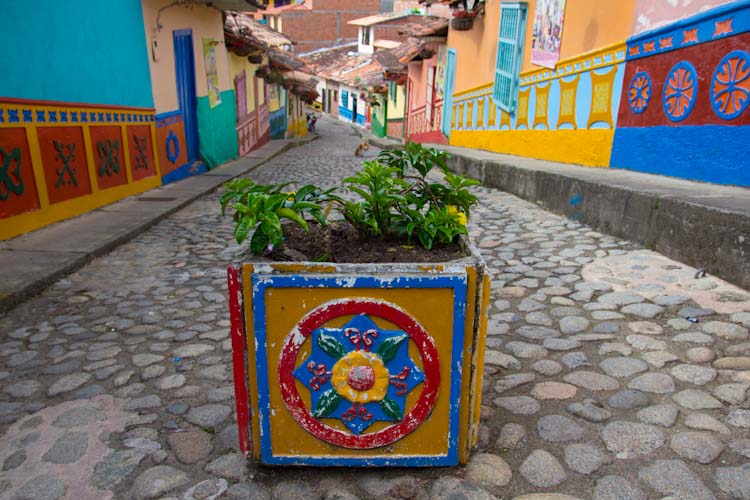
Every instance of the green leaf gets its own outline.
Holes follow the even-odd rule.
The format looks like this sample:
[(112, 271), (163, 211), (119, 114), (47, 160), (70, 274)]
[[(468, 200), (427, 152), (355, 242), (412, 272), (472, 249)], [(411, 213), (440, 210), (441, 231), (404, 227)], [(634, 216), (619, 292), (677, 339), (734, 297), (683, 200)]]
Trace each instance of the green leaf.
[(398, 404), (394, 400), (387, 396), (379, 402), (380, 407), (387, 416), (392, 419), (398, 421), (402, 420), (404, 416), (402, 411)]
[(295, 222), (307, 232), (309, 231), (308, 225), (304, 218), (302, 217), (293, 210), (289, 208), (279, 208), (276, 212), (279, 218), (286, 218), (291, 220)]
[(343, 357), (347, 353), (345, 347), (334, 337), (322, 332), (318, 335), (317, 340), (318, 346), (327, 354), (337, 360)]
[(381, 358), (385, 364), (391, 361), (396, 355), (400, 344), (409, 337), (406, 335), (399, 335), (401, 336), (393, 337), (389, 338), (380, 343), (376, 352)]
[(247, 235), (252, 228), (254, 224), (252, 224), (250, 218), (243, 218), (238, 224), (235, 229), (235, 235), (236, 241), (240, 244), (246, 239)]
[(318, 418), (325, 417), (334, 411), (338, 406), (341, 400), (341, 398), (337, 392), (333, 389), (330, 389), (323, 393), (318, 400), (316, 405), (312, 413), (313, 417)]
[(250, 246), (251, 250), (254, 255), (260, 255), (265, 249), (269, 241), (267, 236), (263, 232), (256, 230), (253, 235), (251, 239)]

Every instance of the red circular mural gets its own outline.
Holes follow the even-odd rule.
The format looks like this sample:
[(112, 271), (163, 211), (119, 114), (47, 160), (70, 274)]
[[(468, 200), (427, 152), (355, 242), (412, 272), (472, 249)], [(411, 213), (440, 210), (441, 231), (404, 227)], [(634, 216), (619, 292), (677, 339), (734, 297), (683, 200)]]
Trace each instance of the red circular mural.
[[(301, 320), (287, 337), (281, 351), (278, 373), (282, 398), (291, 415), (304, 429), (320, 440), (343, 447), (354, 449), (370, 449), (388, 445), (409, 434), (425, 421), (436, 402), (440, 381), (439, 356), (433, 340), (423, 327), (410, 315), (393, 304), (365, 298), (332, 301), (315, 308)], [(364, 315), (380, 318), (390, 322), (404, 332), (418, 349), (424, 371), (421, 393), (411, 410), (400, 418), (395, 419), (398, 423), (368, 434), (348, 433), (329, 426), (320, 421), (304, 403), (295, 384), (295, 374), (298, 353), (305, 340), (317, 329), (321, 328), (333, 319), (345, 316), (360, 316)], [(367, 390), (374, 385), (374, 375), (368, 367), (356, 366), (348, 372), (350, 387), (356, 390)], [(403, 374), (391, 376), (395, 387), (402, 387)], [(375, 355), (365, 347), (367, 357)], [(357, 347), (368, 345), (363, 340)], [(358, 410), (363, 411), (361, 404)]]

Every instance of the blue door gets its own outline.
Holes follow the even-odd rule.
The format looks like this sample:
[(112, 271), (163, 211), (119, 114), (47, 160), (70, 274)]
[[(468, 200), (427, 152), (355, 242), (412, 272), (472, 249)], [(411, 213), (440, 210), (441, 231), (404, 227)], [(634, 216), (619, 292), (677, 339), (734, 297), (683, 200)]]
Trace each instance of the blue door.
[(456, 53), (454, 49), (449, 49), (447, 54), (445, 86), (444, 92), (443, 111), (441, 126), (443, 135), (450, 138), (450, 132), (452, 113), (452, 106), (454, 86), (456, 59)]
[(192, 33), (191, 29), (173, 30), (178, 104), (183, 117), (188, 160), (189, 164), (199, 159), (199, 146), (197, 125), (195, 71)]

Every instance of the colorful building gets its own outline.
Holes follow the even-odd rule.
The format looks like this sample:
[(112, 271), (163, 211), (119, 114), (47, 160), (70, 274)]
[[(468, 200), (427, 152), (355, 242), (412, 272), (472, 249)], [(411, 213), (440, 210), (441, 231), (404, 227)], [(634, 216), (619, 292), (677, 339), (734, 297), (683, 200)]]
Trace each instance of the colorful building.
[(750, 186), (750, 163), (745, 152), (750, 141), (750, 28), (750, 1), (738, 1), (699, 12), (703, 8), (719, 3), (715, 0), (698, 2), (681, 7), (651, 0), (637, 2), (634, 18), (643, 24), (636, 24), (636, 30), (647, 27), (649, 22), (661, 27), (635, 34), (627, 40), (626, 61), (623, 87), (610, 162), (611, 167), (717, 183)]
[(455, 17), (449, 34), (445, 84), (449, 125), (443, 128), (452, 145), (590, 166), (621, 168), (726, 184), (750, 185), (750, 172), (736, 145), (750, 140), (750, 117), (746, 111), (750, 97), (750, 56), (747, 51), (750, 25), (750, 1), (697, 0), (687, 3), (635, 0), (604, 2), (596, 0), (540, 0), (524, 2), (476, 1), (468, 23), (458, 23)]
[(331, 47), (357, 41), (357, 27), (348, 24), (349, 21), (389, 10), (389, 0), (270, 0), (265, 10), (256, 14), (256, 18), (261, 18), (271, 27), (284, 33), (296, 41), (295, 52), (300, 54), (323, 48)]
[[(252, 10), (259, 6), (254, 0), (196, 0), (180, 2), (161, 0), (62, 3), (48, 0), (29, 5), (17, 1), (5, 7), (0, 22), (7, 45), (24, 49), (11, 51), (6, 58), (4, 78), (0, 82), (0, 237), (6, 239), (205, 170), (237, 157), (237, 137), (235, 131), (235, 97), (230, 81), (221, 10), (230, 7)], [(29, 37), (25, 28), (27, 19), (34, 19), (43, 37)]]
[[(0, 239), (6, 239), (113, 202), (160, 185), (162, 172), (156, 149), (155, 113), (147, 60), (148, 48), (143, 32), (143, 15), (139, 4), (126, 0), (76, 2), (72, 4), (50, 0), (34, 2), (10, 2), (4, 5), (0, 23), (7, 48), (0, 83)], [(35, 36), (29, 33), (29, 24), (33, 19)]]
[(156, 109), (157, 139), (163, 167), (164, 182), (171, 182), (216, 166), (238, 156), (237, 135), (235, 129), (236, 118), (235, 91), (230, 77), (228, 53), (224, 41), (224, 24), (221, 11), (204, 5), (183, 5), (167, 0), (142, 0), (145, 33), (149, 44), (149, 62), (154, 105)]

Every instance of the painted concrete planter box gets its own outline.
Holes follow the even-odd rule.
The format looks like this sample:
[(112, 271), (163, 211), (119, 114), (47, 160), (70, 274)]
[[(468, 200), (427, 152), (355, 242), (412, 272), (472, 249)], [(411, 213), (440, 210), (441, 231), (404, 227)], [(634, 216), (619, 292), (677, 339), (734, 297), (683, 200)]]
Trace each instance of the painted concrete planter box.
[(462, 240), (467, 256), (459, 260), (436, 264), (345, 264), (254, 261), (231, 266), (228, 270), (237, 408), (241, 450), (266, 464), (334, 466), (432, 466), (465, 463), (478, 438), (487, 308), (489, 297), (489, 276), (476, 248)]

